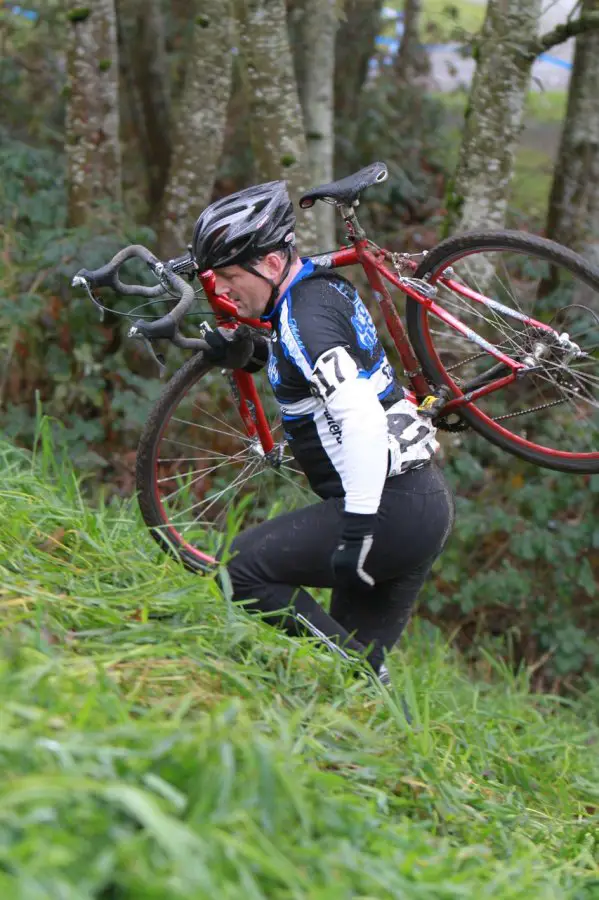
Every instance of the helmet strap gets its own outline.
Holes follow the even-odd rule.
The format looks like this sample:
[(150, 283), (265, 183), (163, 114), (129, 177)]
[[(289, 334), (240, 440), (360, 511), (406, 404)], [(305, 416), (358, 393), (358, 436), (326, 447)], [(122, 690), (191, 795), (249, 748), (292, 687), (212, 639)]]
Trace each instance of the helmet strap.
[(278, 283), (257, 270), (251, 263), (240, 263), (242, 268), (265, 281), (271, 286), (271, 293), (265, 309), (263, 315), (268, 315), (271, 313), (279, 293), (281, 284), (285, 281), (290, 271), (292, 260), (292, 250), (290, 246), (285, 247), (287, 257), (286, 262), (282, 273)]

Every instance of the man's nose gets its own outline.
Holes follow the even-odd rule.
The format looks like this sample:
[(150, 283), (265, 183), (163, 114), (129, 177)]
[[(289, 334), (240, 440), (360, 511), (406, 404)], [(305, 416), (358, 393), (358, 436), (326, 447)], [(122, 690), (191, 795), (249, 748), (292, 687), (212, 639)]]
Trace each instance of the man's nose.
[(215, 282), (215, 293), (223, 295), (228, 296), (231, 290), (230, 286), (229, 286), (217, 276)]

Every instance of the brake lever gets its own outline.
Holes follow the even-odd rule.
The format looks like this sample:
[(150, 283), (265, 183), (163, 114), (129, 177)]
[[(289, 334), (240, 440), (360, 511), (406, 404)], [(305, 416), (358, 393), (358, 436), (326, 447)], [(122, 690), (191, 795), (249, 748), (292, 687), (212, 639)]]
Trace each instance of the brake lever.
[(135, 340), (142, 340), (150, 355), (154, 358), (159, 370), (159, 378), (162, 379), (166, 371), (166, 360), (163, 354), (156, 352), (151, 341), (140, 332), (133, 328), (130, 328), (128, 335), (129, 337)]
[(72, 278), (71, 285), (73, 287), (84, 287), (89, 297), (98, 310), (100, 317), (100, 322), (104, 322), (105, 308), (94, 295), (91, 289), (89, 282), (82, 276), (77, 275)]

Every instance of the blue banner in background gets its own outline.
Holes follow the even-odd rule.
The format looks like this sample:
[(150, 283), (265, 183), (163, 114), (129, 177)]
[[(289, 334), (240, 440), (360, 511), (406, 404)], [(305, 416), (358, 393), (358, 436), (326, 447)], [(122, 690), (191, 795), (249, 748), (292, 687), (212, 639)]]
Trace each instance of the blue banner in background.
[(31, 20), (35, 20), (38, 18), (38, 14), (36, 11), (24, 9), (19, 6), (13, 6), (10, 11), (15, 14)]

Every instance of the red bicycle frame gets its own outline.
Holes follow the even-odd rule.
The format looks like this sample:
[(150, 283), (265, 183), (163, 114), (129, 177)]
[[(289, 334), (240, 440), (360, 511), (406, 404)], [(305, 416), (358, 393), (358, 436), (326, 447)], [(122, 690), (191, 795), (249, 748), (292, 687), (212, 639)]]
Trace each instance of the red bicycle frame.
[[(430, 388), (412, 348), (403, 324), (384, 281), (389, 282), (413, 300), (426, 307), (429, 313), (437, 317), (510, 369), (510, 373), (478, 388), (464, 392), (452, 383), (452, 390), (459, 393), (443, 405), (443, 414), (450, 413), (514, 382), (521, 371), (527, 371), (526, 365), (513, 359), (465, 325), (457, 318), (436, 303), (433, 296), (427, 296), (424, 291), (419, 292), (414, 280), (393, 272), (384, 262), (393, 260), (393, 253), (377, 247), (365, 238), (353, 238), (353, 245), (325, 255), (312, 257), (328, 268), (342, 268), (357, 264), (362, 266), (382, 313), (389, 333), (399, 354), (405, 373), (412, 387), (412, 399), (420, 401), (430, 393)], [(239, 411), (249, 436), (258, 437), (266, 455), (272, 451), (275, 445), (252, 375), (237, 369), (232, 375), (237, 389)], [(234, 302), (215, 292), (216, 277), (211, 270), (200, 274), (199, 278), (218, 323), (227, 324), (232, 318), (257, 328), (270, 329), (270, 323), (239, 316)], [(493, 307), (497, 303), (441, 273), (435, 279), (469, 300)], [(551, 326), (511, 310), (511, 315), (529, 325), (553, 333)], [(414, 271), (418, 264), (404, 257), (401, 261)], [(351, 238), (351, 212), (346, 224)]]

